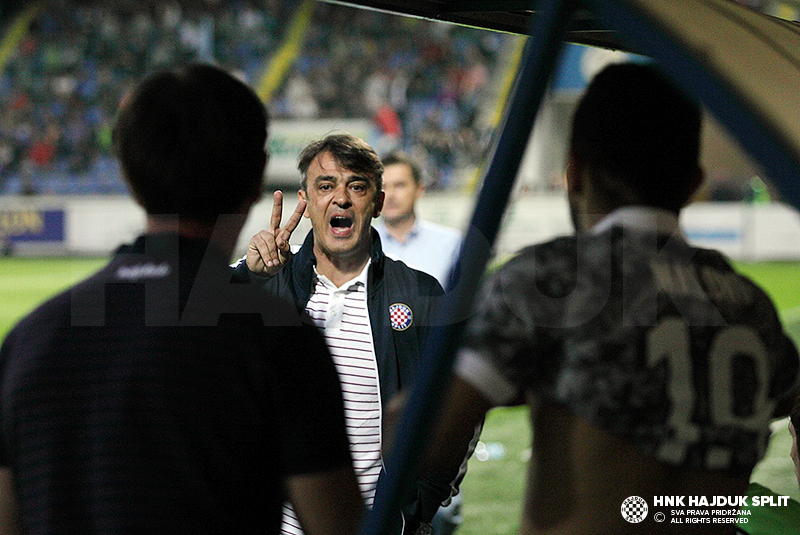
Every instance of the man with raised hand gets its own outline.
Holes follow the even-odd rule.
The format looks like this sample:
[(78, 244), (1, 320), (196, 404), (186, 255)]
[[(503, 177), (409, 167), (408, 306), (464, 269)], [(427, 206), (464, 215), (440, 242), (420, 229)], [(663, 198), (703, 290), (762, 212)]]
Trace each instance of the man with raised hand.
[(423, 472), (433, 476), (460, 463), (475, 424), (492, 407), (528, 401), (533, 441), (521, 532), (554, 534), (733, 534), (735, 524), (657, 522), (654, 497), (707, 497), (743, 495), (752, 469), (763, 453), (770, 420), (787, 406), (798, 386), (798, 354), (784, 332), (770, 299), (754, 284), (737, 274), (721, 254), (689, 246), (678, 227), (678, 214), (702, 181), (699, 159), (701, 111), (648, 64), (620, 64), (607, 67), (592, 80), (575, 113), (567, 169), (568, 197), (577, 234), (525, 249), (487, 278), (455, 362), (455, 373)]
[[(270, 227), (253, 236), (246, 254), (235, 268), (235, 278), (261, 284), (266, 290), (293, 301), (299, 310), (307, 312), (324, 334), (338, 371), (343, 392), (351, 452), (365, 502), (371, 506), (381, 468), (383, 407), (401, 389), (409, 386), (422, 357), (425, 339), (431, 325), (433, 307), (443, 290), (434, 278), (384, 255), (379, 236), (370, 223), (380, 215), (384, 199), (382, 184), (383, 165), (374, 150), (363, 140), (348, 134), (333, 134), (310, 144), (300, 153), (298, 165), (302, 178), (298, 207), (281, 228), (282, 194), (276, 191)], [(423, 479), (418, 482), (416, 498), (404, 508), (405, 532), (424, 531), (441, 503), (450, 496), (452, 476), (435, 480)], [(303, 214), (310, 219), (312, 228), (301, 247), (293, 253), (288, 241)], [(292, 510), (287, 507), (282, 533), (302, 533)]]

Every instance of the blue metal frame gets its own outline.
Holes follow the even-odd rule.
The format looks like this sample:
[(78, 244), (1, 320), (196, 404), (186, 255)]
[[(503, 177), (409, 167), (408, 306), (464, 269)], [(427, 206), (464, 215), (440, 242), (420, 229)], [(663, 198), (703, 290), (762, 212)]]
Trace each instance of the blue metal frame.
[(561, 39), (572, 11), (572, 2), (568, 0), (537, 2), (539, 12), (526, 47), (526, 58), (518, 74), (513, 96), (507, 109), (503, 128), (496, 144), (491, 163), (486, 173), (470, 226), (461, 249), (458, 269), (448, 283), (448, 291), (439, 310), (439, 317), (445, 318), (444, 324), (434, 328), (426, 350), (424, 361), (395, 435), (404, 437), (394, 443), (394, 450), (385, 463), (386, 472), (379, 483), (372, 511), (368, 515), (359, 533), (366, 535), (390, 535), (392, 527), (392, 519), (397, 517), (402, 499), (415, 483), (419, 459), (450, 374), (456, 342), (461, 332), (460, 316), (471, 308), (476, 289), (484, 272), (505, 211), (538, 110), (546, 92), (550, 78), (555, 69), (562, 44)]

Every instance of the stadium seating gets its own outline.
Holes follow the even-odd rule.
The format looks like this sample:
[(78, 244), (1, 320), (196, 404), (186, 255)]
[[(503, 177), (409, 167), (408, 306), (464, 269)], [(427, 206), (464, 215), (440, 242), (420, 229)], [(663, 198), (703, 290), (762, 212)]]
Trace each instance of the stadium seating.
[[(111, 4), (54, 2), (24, 20), (19, 14), (20, 36), (11, 41), (0, 63), (0, 194), (87, 194), (120, 193), (125, 191), (111, 159), (110, 130), (117, 107), (134, 83), (151, 70), (195, 60), (216, 62), (257, 86), (274, 53), (279, 50), (293, 16), (303, 0), (258, 0), (217, 3), (152, 3), (129, 0)], [(451, 187), (456, 166), (476, 165), (486, 150), (488, 133), (479, 119), (487, 88), (503, 48), (504, 35), (319, 2), (314, 4), (312, 21), (304, 28), (299, 52), (268, 104), (274, 118), (374, 118), (376, 147), (382, 152), (395, 148), (409, 150), (424, 162), (434, 187)]]

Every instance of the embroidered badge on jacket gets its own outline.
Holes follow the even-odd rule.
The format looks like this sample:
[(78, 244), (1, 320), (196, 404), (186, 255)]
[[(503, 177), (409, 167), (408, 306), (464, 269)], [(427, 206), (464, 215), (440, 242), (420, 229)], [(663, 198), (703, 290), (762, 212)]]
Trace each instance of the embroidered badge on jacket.
[(413, 313), (409, 306), (402, 303), (395, 303), (390, 306), (389, 309), (391, 325), (392, 329), (399, 331), (404, 331), (412, 324), (413, 318)]

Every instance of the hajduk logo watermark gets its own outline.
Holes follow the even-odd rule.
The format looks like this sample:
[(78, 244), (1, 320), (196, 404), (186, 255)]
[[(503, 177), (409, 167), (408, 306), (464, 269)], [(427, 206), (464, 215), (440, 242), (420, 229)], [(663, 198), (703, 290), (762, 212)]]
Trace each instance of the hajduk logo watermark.
[(638, 496), (631, 496), (623, 501), (621, 508), (621, 512), (623, 519), (630, 523), (640, 523), (647, 517), (648, 509), (647, 502), (642, 498)]
[[(652, 500), (653, 520), (658, 523), (665, 522), (676, 524), (720, 524), (747, 523), (751, 512), (747, 507), (786, 507), (789, 503), (789, 496), (764, 495), (766, 496), (654, 496)], [(649, 510), (648, 503), (642, 498), (638, 496), (631, 496), (623, 501), (621, 509), (622, 516), (628, 523), (639, 523), (646, 519)]]

